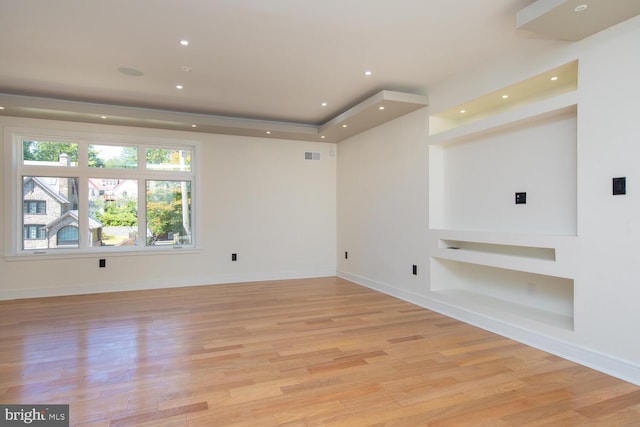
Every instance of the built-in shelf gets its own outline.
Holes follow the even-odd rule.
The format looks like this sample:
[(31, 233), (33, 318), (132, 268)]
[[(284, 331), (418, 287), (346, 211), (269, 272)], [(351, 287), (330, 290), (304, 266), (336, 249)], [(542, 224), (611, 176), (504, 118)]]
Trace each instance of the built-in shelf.
[(539, 247), (510, 245), (479, 242), (452, 240), (448, 240), (442, 239), (440, 246), (449, 250), (469, 251), (474, 252), (518, 257), (538, 259), (542, 260), (555, 261), (556, 257), (556, 253), (554, 248)]
[(514, 324), (531, 323), (538, 324), (571, 331), (573, 328), (573, 316), (560, 314), (544, 310), (534, 308), (521, 304), (510, 302), (480, 294), (463, 290), (439, 290), (431, 294), (433, 299), (437, 302), (451, 306), (479, 315), (503, 322)]
[(574, 60), (521, 81), (447, 109), (431, 116), (429, 135), (434, 136), (458, 128), (467, 127), (476, 122), (488, 120), (494, 117), (507, 116), (510, 111), (522, 110), (523, 107), (536, 104), (544, 105), (545, 100), (557, 98), (561, 95), (576, 91), (578, 79), (578, 61)]
[(491, 317), (497, 317), (517, 325), (532, 321), (569, 330), (573, 329), (574, 283), (573, 279), (547, 275), (436, 258), (431, 261), (431, 291), (435, 299), (475, 313)]
[(520, 108), (509, 110), (492, 115), (476, 121), (470, 122), (430, 136), (429, 141), (430, 145), (448, 144), (476, 139), (486, 134), (498, 132), (504, 129), (513, 128), (520, 126), (525, 126), (529, 123), (551, 117), (571, 113), (576, 114), (577, 108), (577, 93), (574, 91), (548, 99), (542, 100), (521, 106)]
[[(573, 61), (512, 85), (430, 116), (429, 147), (429, 212), (430, 294), (432, 299), (452, 312), (466, 312), (530, 330), (559, 329), (573, 332), (574, 316), (574, 281), (576, 265), (577, 207), (577, 127), (578, 106), (577, 77), (578, 61)], [(516, 203), (516, 194), (526, 193), (526, 203)]]
[(576, 236), (565, 236), (519, 233), (509, 233), (462, 230), (445, 230), (431, 229), (429, 235), (429, 252), (432, 258), (456, 262), (506, 269), (526, 273), (539, 274), (560, 277), (573, 277), (576, 261), (575, 255), (576, 249)]

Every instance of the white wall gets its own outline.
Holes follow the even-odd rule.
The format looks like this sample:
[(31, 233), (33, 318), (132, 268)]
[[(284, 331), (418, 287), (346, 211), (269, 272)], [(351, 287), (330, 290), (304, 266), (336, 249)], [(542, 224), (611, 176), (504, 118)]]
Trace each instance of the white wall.
[[(336, 157), (329, 154), (335, 150), (335, 144), (205, 134), (13, 118), (1, 118), (0, 124), (2, 136), (6, 127), (17, 127), (165, 138), (196, 140), (201, 142), (200, 241), (201, 250), (182, 254), (121, 256), (105, 254), (85, 257), (38, 260), (20, 260), (0, 259), (0, 299), (191, 285), (334, 275), (336, 270)], [(320, 161), (304, 160), (304, 151), (321, 152)], [(98, 258), (107, 258), (107, 268), (98, 269)], [(4, 224), (4, 206), (0, 206), (0, 223)], [(238, 253), (238, 262), (231, 262), (231, 253)]]
[[(412, 293), (421, 293), (425, 291), (429, 268), (426, 235), (428, 227), (428, 196), (427, 187), (428, 177), (426, 140), (428, 127), (427, 109), (422, 109), (342, 142), (338, 146), (338, 269), (343, 276), (361, 283), (375, 282), (378, 288), (388, 286)], [(418, 268), (416, 277), (411, 273), (414, 263)], [(348, 259), (343, 258), (346, 250), (349, 255)]]
[[(539, 121), (522, 128), (510, 128), (500, 133), (487, 135), (470, 141), (448, 144), (443, 154), (444, 177), (443, 228), (451, 229), (545, 233), (575, 235), (576, 231), (576, 121), (575, 114), (568, 114)], [(514, 205), (515, 192), (527, 192), (527, 205)]]
[[(574, 321), (573, 330), (523, 327), (507, 322), (500, 323), (478, 315), (468, 315), (462, 310), (451, 310), (451, 314), (601, 370), (640, 384), (640, 251), (640, 136), (637, 101), (640, 97), (640, 57), (637, 52), (640, 35), (640, 16), (577, 43), (552, 43), (538, 55), (524, 57), (512, 51), (486, 65), (463, 72), (430, 88), (430, 107), (339, 143), (338, 184), (338, 269), (341, 276), (427, 307), (441, 309), (430, 291), (428, 264), (432, 250), (423, 244), (432, 236), (428, 226), (428, 175), (429, 155), (425, 128), (429, 112), (436, 113), (575, 59), (579, 59), (577, 147), (566, 147), (576, 155), (573, 172), (577, 174), (577, 192), (559, 215), (569, 218), (557, 233), (576, 236), (570, 259), (576, 259), (574, 271)], [(628, 195), (611, 196), (611, 177), (626, 176)], [(497, 156), (494, 164), (488, 158), (485, 167), (501, 169), (502, 156)], [(417, 278), (408, 274), (411, 262), (420, 265)], [(446, 223), (447, 218), (436, 218), (434, 224)], [(344, 250), (349, 250), (349, 260), (342, 259)], [(553, 182), (544, 183), (551, 193)], [(433, 200), (442, 200), (442, 194), (436, 194)], [(479, 185), (490, 185), (481, 179)]]
[[(584, 41), (580, 57), (579, 82), (580, 96), (578, 124), (578, 233), (581, 245), (580, 274), (576, 283), (576, 339), (583, 345), (640, 364), (640, 135), (638, 98), (640, 100), (640, 57), (637, 53), (640, 40), (640, 16)], [(627, 177), (627, 195), (612, 196), (612, 177)]]

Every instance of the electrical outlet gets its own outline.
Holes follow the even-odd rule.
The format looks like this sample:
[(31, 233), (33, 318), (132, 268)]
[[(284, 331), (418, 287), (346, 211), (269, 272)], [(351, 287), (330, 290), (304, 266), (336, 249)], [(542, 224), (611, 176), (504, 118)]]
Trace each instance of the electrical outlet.
[(106, 259), (99, 259), (99, 268), (105, 268), (106, 266)]
[(237, 261), (237, 255), (236, 253), (232, 253), (231, 256), (231, 261)]
[(412, 267), (412, 273), (413, 275), (417, 275), (417, 265), (414, 264)]
[(345, 259), (348, 259), (348, 253), (349, 252), (345, 251), (344, 256)]
[(516, 193), (515, 194), (515, 204), (526, 204), (526, 192), (518, 192)]
[(618, 177), (612, 179), (613, 189), (612, 194), (615, 195), (622, 195), (626, 194), (626, 177)]

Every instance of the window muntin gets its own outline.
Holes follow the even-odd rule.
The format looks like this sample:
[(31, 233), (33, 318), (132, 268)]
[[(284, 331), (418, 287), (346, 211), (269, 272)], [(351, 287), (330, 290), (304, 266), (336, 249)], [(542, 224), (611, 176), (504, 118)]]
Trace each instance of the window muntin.
[[(169, 142), (156, 138), (146, 141), (130, 139), (123, 143), (97, 142), (102, 136), (94, 135), (63, 137), (59, 136), (29, 137), (13, 134), (17, 162), (7, 161), (6, 166), (14, 171), (15, 180), (22, 181), (22, 194), (12, 191), (21, 187), (6, 181), (5, 189), (14, 208), (14, 214), (6, 215), (7, 221), (12, 221), (11, 246), (5, 247), (5, 254), (23, 255), (47, 253), (51, 250), (63, 254), (99, 250), (160, 250), (164, 247), (193, 246), (195, 169), (194, 163), (197, 146), (194, 142)], [(47, 192), (48, 197), (37, 196)], [(117, 137), (123, 141), (128, 138)]]

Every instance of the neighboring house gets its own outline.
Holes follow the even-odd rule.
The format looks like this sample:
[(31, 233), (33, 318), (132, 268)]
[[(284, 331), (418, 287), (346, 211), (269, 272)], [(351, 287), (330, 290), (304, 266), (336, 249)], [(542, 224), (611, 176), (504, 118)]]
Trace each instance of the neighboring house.
[[(55, 243), (57, 247), (65, 247), (63, 246), (76, 247), (78, 244), (78, 229), (79, 225), (78, 218), (78, 210), (69, 210), (56, 219), (49, 223), (45, 228), (49, 236), (55, 236), (55, 242), (52, 242), (53, 237), (49, 237), (49, 244)], [(89, 227), (91, 239), (91, 246), (100, 246), (102, 241), (102, 224), (89, 216)]]
[[(79, 242), (77, 200), (77, 179), (73, 178), (41, 177), (24, 177), (23, 182), (23, 249), (40, 249), (66, 247), (77, 247)], [(102, 238), (102, 224), (93, 218), (89, 218), (89, 226), (92, 246), (100, 245)]]
[(117, 184), (113, 189), (113, 194), (117, 199), (122, 200), (136, 200), (138, 193), (138, 181), (134, 180), (119, 180)]
[(136, 180), (110, 179), (89, 179), (89, 200), (100, 198), (105, 201), (129, 200), (137, 198), (138, 189)]

